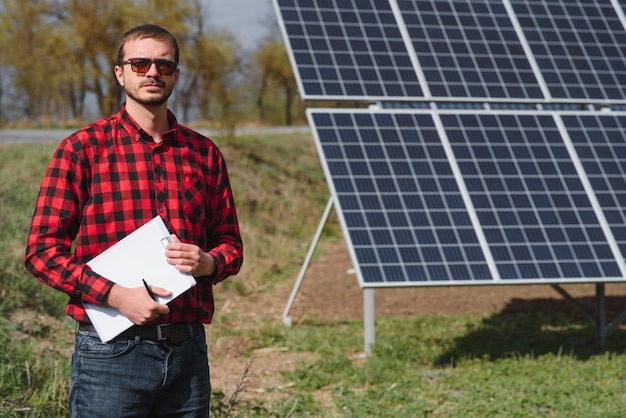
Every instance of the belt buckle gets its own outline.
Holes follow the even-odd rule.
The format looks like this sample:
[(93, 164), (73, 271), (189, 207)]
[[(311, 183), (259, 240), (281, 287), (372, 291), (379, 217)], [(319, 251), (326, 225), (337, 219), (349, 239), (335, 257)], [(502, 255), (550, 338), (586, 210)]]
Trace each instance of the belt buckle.
[(169, 324), (161, 324), (154, 326), (156, 327), (156, 331), (157, 341), (161, 341), (166, 340), (170, 337), (163, 335), (162, 329), (167, 327), (171, 325)]

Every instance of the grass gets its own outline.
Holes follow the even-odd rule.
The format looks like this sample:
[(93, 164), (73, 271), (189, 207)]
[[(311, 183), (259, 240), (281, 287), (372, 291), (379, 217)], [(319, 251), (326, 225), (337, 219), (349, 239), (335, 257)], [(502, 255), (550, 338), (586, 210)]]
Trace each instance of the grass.
[[(509, 314), (480, 317), (469, 315), (437, 315), (408, 318), (380, 318), (377, 323), (377, 343), (371, 357), (363, 359), (352, 351), (362, 343), (362, 324), (358, 321), (346, 321), (339, 323), (323, 323), (319, 321), (306, 321), (295, 329), (286, 330), (279, 325), (274, 328), (269, 324), (253, 333), (253, 347), (285, 346), (294, 351), (318, 353), (314, 361), (300, 363), (296, 369), (285, 374), (285, 380), (296, 384), (282, 403), (263, 405), (257, 413), (247, 412), (249, 417), (284, 416), (293, 404), (293, 399), (299, 399), (293, 416), (356, 417), (545, 417), (619, 417), (626, 406), (626, 357), (623, 353), (625, 338), (621, 333), (615, 336), (606, 352), (596, 354), (593, 349), (593, 327), (583, 325), (564, 317), (548, 315)], [(330, 407), (323, 408), (310, 395), (321, 391), (331, 394), (335, 400)], [(557, 331), (546, 331), (545, 323), (564, 323)]]
[[(246, 347), (237, 354), (248, 363), (257, 348), (287, 348), (289, 352), (305, 354), (296, 366), (284, 372), (281, 378), (284, 383), (252, 401), (232, 399), (231, 394), (213, 393), (212, 416), (289, 417), (620, 417), (626, 409), (626, 333), (620, 329), (609, 338), (605, 352), (594, 350), (594, 328), (580, 318), (544, 313), (477, 315), (426, 315), (409, 318), (377, 318), (376, 343), (369, 358), (358, 355), (363, 343), (362, 321), (306, 319), (289, 329), (258, 314), (254, 322), (240, 311), (230, 310), (211, 326), (211, 337)], [(54, 145), (3, 145), (0, 160), (0, 303), (0, 417), (66, 417), (73, 324), (63, 314), (66, 297), (34, 280), (22, 267), (23, 247), (37, 189)], [(240, 275), (226, 281), (220, 293), (239, 297), (244, 303), (247, 299), (285, 285), (296, 276), (329, 195), (312, 141), (307, 134), (215, 138), (228, 162), (246, 248), (246, 261)], [(324, 242), (340, 240), (341, 234), (334, 219), (325, 230)], [(256, 362), (249, 362), (252, 376)]]

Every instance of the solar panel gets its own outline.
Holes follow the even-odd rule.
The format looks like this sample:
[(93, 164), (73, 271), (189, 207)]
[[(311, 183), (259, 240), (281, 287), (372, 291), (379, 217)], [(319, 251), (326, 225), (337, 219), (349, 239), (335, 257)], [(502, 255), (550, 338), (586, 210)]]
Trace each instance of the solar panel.
[(324, 113), (312, 112), (311, 118), (324, 158), (326, 170), (330, 178), (342, 219), (359, 267), (359, 277), (367, 284), (380, 282), (398, 284), (416, 281), (431, 282), (448, 281), (493, 280), (469, 215), (432, 119), (428, 114), (394, 116), (389, 113), (377, 114), (341, 112), (337, 113)]
[(439, 0), (397, 0), (403, 19), (429, 88), (432, 98), (446, 98), (453, 97), (469, 99), (501, 98), (512, 99), (543, 99), (544, 96), (503, 2), (466, 0), (443, 1)]
[[(626, 221), (610, 211), (619, 212), (616, 201), (610, 207), (602, 196), (598, 201), (603, 211), (598, 210), (580, 166), (616, 164), (626, 168), (626, 153), (615, 154), (605, 159), (579, 160), (562, 129), (556, 113), (512, 111), (337, 110), (309, 109), (307, 113), (348, 246), (362, 287), (511, 283), (605, 282), (623, 280), (625, 267), (612, 235), (624, 231)], [(583, 118), (579, 126), (567, 119), (568, 132), (593, 138), (595, 125)], [(622, 169), (620, 181), (605, 179), (606, 194), (610, 195), (626, 181)], [(613, 130), (612, 147), (624, 147), (626, 130)], [(601, 148), (589, 140), (584, 145), (597, 151)], [(623, 253), (625, 241), (617, 241)], [(620, 188), (616, 193), (621, 199), (624, 195)]]
[(619, 16), (620, 12), (610, 0), (510, 0), (512, 6), (548, 88), (553, 99), (590, 100), (608, 101), (615, 100), (622, 101), (626, 99), (626, 33), (625, 20)]
[(623, 7), (610, 0), (361, 0), (274, 0), (279, 20), (295, 71), (300, 93), (304, 99), (331, 99), (385, 101), (422, 100), (437, 101), (442, 100), (544, 102), (556, 101), (596, 103), (626, 102), (626, 36), (626, 20)]
[(574, 163), (568, 151), (555, 120), (551, 115), (520, 113), (514, 114), (487, 114), (441, 115), (441, 120), (472, 202), (501, 279), (506, 280), (561, 280), (621, 278), (620, 269)]
[(626, 214), (624, 210), (626, 206), (626, 116), (622, 113), (616, 114), (575, 114), (562, 116), (563, 122), (579, 157), (588, 179), (618, 246), (623, 258), (626, 259)]
[(358, 98), (417, 97), (424, 95), (397, 22), (387, 0), (334, 1), (330, 0), (275, 0), (279, 20), (286, 36), (301, 95), (306, 99), (323, 99), (336, 98), (343, 99)]

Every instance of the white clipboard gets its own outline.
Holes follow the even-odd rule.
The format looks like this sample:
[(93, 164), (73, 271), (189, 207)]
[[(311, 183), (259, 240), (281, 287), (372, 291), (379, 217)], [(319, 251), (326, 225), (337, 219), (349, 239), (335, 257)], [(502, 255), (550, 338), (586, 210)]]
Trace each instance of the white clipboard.
[[(196, 281), (191, 274), (178, 271), (175, 267), (167, 262), (165, 255), (165, 247), (170, 240), (170, 233), (159, 215), (152, 219), (94, 258), (87, 263), (95, 272), (118, 284), (128, 287), (143, 287), (142, 278), (149, 284), (172, 291), (169, 297), (155, 297), (159, 303), (166, 304), (195, 285)], [(108, 306), (100, 306), (84, 303), (85, 310), (103, 343), (109, 341), (132, 326), (132, 322), (116, 309)]]

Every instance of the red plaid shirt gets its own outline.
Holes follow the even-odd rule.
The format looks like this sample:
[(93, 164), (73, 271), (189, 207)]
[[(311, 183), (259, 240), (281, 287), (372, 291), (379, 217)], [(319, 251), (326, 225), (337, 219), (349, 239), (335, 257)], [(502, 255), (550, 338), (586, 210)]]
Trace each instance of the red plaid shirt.
[(211, 140), (177, 123), (173, 114), (168, 111), (171, 128), (163, 137), (162, 144), (156, 144), (132, 119), (123, 106), (118, 113), (82, 129), (62, 141), (51, 160), (40, 189), (27, 241), (25, 267), (42, 282), (69, 295), (66, 313), (78, 321), (88, 320), (83, 306), (84, 302), (100, 305), (114, 283), (92, 271), (85, 263), (157, 215), (161, 216), (169, 227), (183, 242), (194, 243), (216, 259), (216, 273), (210, 277), (197, 277), (197, 285), (170, 303), (170, 313), (153, 322), (211, 322), (214, 309), (212, 285), (238, 272), (243, 260), (243, 249), (233, 197), (223, 156)]

